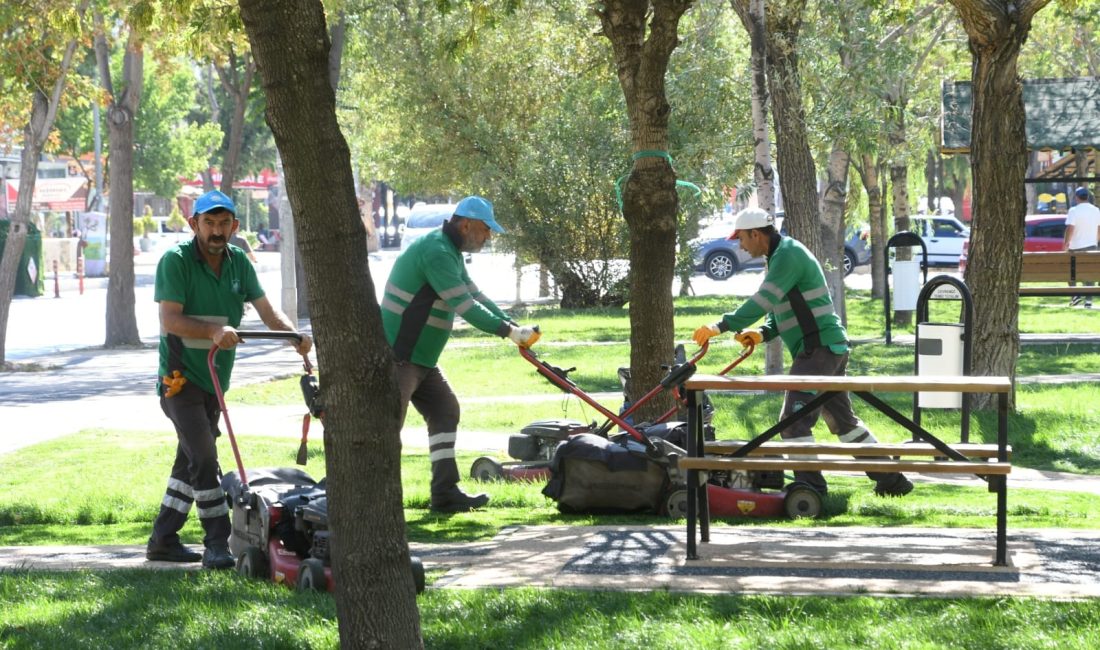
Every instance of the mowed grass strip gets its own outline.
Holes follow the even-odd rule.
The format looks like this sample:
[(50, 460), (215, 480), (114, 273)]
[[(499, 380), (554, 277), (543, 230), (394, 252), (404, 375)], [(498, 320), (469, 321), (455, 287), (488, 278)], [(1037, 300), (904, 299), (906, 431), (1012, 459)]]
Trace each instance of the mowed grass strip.
[[(1062, 650), (1090, 650), (1100, 646), (1100, 600), (1066, 601), (1001, 598), (976, 599), (699, 595), (518, 588), (502, 590), (428, 590), (417, 598), (425, 647), (461, 649), (488, 648), (633, 649), (641, 647), (687, 649), (919, 648), (1048, 648)], [(12, 648), (142, 648), (147, 650), (281, 648), (331, 649), (339, 646), (334, 600), (328, 594), (299, 593), (272, 583), (243, 580), (231, 572), (129, 571), (96, 572), (0, 572), (0, 645)]]

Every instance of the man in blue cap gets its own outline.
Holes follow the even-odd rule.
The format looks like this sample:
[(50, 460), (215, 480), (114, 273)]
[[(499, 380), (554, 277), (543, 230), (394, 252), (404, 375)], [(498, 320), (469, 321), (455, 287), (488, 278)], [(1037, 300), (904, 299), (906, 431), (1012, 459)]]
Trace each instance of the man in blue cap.
[[(1081, 252), (1097, 250), (1100, 237), (1100, 210), (1090, 201), (1090, 193), (1086, 187), (1078, 187), (1075, 191), (1075, 205), (1066, 214), (1063, 250), (1071, 252)], [(1078, 295), (1071, 298), (1070, 306), (1078, 306), (1084, 299), (1084, 306), (1089, 309), (1092, 305), (1091, 300)], [(1083, 282), (1083, 286), (1093, 286), (1094, 282)], [(1076, 282), (1070, 281), (1069, 286), (1076, 286)]]
[(384, 291), (381, 308), (384, 329), (397, 361), (397, 377), (401, 395), (401, 414), (402, 426), (410, 401), (427, 423), (432, 474), (430, 507), (433, 511), (449, 513), (466, 511), (486, 505), (490, 499), (486, 494), (468, 495), (458, 487), (459, 475), (454, 451), (460, 412), (457, 398), (437, 365), (438, 359), (449, 338), (456, 314), (482, 331), (508, 338), (524, 348), (533, 345), (540, 335), (532, 327), (519, 327), (473, 283), (465, 267), (463, 253), (479, 252), (494, 233), (504, 233), (503, 228), (495, 221), (492, 203), (480, 196), (468, 196), (458, 203), (452, 216), (441, 228), (419, 238), (397, 258)]
[[(166, 252), (159, 261), (155, 279), (154, 300), (158, 301), (161, 328), (157, 390), (162, 410), (174, 424), (179, 442), (166, 491), (148, 543), (146, 556), (148, 560), (176, 562), (201, 562), (205, 568), (222, 569), (235, 565), (227, 543), (231, 530), (225, 494), (221, 487), (216, 442), (220, 409), (206, 360), (212, 344), (220, 348), (217, 369), (220, 386), (227, 391), (235, 355), (235, 346), (241, 342), (238, 332), (246, 301), (253, 305), (264, 324), (273, 330), (296, 331), (295, 325), (269, 302), (244, 251), (227, 243), (238, 227), (233, 200), (221, 192), (211, 191), (198, 198), (189, 223), (196, 236)], [(204, 531), (204, 553), (200, 554), (183, 546), (178, 535), (193, 504), (197, 507), (199, 519)], [(311, 337), (303, 334), (295, 349), (304, 356), (311, 349)]]

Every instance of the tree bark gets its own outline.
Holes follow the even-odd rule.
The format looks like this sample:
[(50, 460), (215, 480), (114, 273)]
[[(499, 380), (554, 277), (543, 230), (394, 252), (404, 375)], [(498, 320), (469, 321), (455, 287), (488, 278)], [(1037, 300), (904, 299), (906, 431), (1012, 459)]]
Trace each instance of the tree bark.
[(836, 312), (842, 323), (846, 325), (846, 311), (844, 274), (844, 219), (847, 206), (847, 189), (850, 158), (844, 142), (837, 140), (833, 144), (828, 161), (827, 170), (827, 182), (821, 194), (820, 205), (822, 244), (826, 252), (825, 257), (821, 260)]
[[(665, 93), (665, 77), (670, 57), (678, 42), (677, 31), (680, 17), (693, 4), (692, 0), (610, 0), (597, 9), (604, 35), (611, 43), (620, 83), (626, 102), (634, 153), (634, 164), (623, 189), (623, 213), (630, 230), (630, 293), (640, 307), (644, 295), (645, 308), (630, 309), (632, 384), (647, 388), (657, 384), (664, 374), (660, 367), (671, 359), (674, 336), (671, 287), (674, 276), (678, 202), (675, 172), (669, 159), (650, 152), (668, 152), (668, 123), (671, 110)], [(646, 419), (666, 411), (671, 404), (671, 398), (667, 393), (639, 408), (639, 418)]]
[(862, 157), (862, 165), (858, 168), (864, 189), (868, 198), (870, 233), (872, 256), (871, 266), (872, 282), (871, 296), (875, 299), (881, 299), (885, 296), (882, 276), (885, 265), (885, 244), (887, 236), (882, 200), (882, 193), (879, 183), (879, 173), (878, 162), (872, 154), (866, 153)]
[(797, 47), (806, 0), (776, 0), (766, 3), (768, 79), (773, 105), (779, 175), (785, 214), (785, 227), (790, 234), (804, 244), (819, 260), (828, 258), (822, 241), (816, 189), (817, 185), (816, 169), (809, 145), (802, 96)]
[(111, 80), (106, 38), (102, 31), (96, 36), (96, 54), (103, 88), (110, 97), (107, 113), (110, 169), (110, 209), (109, 213), (110, 255), (107, 301), (105, 347), (140, 345), (140, 338), (136, 320), (134, 286), (135, 282), (133, 243), (133, 223), (134, 213), (133, 178), (134, 125), (142, 91), (143, 69), (143, 53), (140, 41), (131, 29), (125, 48), (120, 88), (116, 90)]
[(239, 162), (243, 139), (245, 116), (256, 66), (254, 59), (249, 55), (245, 55), (238, 65), (238, 58), (231, 47), (229, 55), (229, 61), (225, 68), (215, 66), (218, 75), (223, 88), (233, 101), (233, 112), (231, 118), (226, 150), (221, 169), (220, 191), (228, 196), (233, 197), (233, 189), (238, 173)]
[(325, 441), (329, 507), (333, 532), (335, 593), (342, 648), (422, 648), (419, 618), (405, 532), (400, 471), (399, 402), (392, 353), (384, 338), (378, 303), (370, 276), (363, 223), (359, 217), (349, 150), (336, 120), (334, 94), (328, 78), (329, 43), (322, 3), (293, 0), (240, 0), (240, 9), (267, 99), (267, 120), (281, 155), (297, 238), (309, 284), (319, 366), (323, 371), (326, 400)]
[[(10, 223), (7, 240), (3, 251), (0, 255), (0, 370), (6, 365), (6, 334), (17, 271), (25, 246), (27, 234), (26, 224), (30, 222), (31, 208), (39, 158), (55, 119), (77, 42), (73, 40), (67, 44), (55, 80), (48, 96), (40, 85), (31, 95), (31, 110), (24, 132), (23, 150), (21, 156), (19, 191), (14, 210), (8, 216)], [(7, 192), (6, 185), (1, 189)]]
[[(775, 203), (774, 172), (771, 153), (771, 140), (768, 125), (767, 56), (765, 0), (731, 0), (731, 4), (750, 36), (750, 61), (752, 73), (751, 102), (754, 144), (754, 179), (759, 207), (774, 215)], [(783, 373), (784, 361), (782, 341), (777, 337), (767, 344), (765, 354), (765, 373), (774, 375)]]
[[(1017, 70), (1019, 52), (1029, 33), (1034, 15), (1050, 0), (1019, 0), (1014, 3), (993, 3), (976, 0), (950, 0), (957, 10), (967, 35), (972, 59), (973, 109), (971, 140), (971, 159), (973, 178), (972, 232), (966, 278), (974, 297), (975, 321), (973, 325), (973, 374), (980, 376), (1007, 376), (1014, 379), (1019, 348), (1018, 295), (1026, 202), (1024, 188), (1027, 154), (1022, 86)], [(991, 404), (987, 396), (982, 396), (976, 401), (980, 407)]]

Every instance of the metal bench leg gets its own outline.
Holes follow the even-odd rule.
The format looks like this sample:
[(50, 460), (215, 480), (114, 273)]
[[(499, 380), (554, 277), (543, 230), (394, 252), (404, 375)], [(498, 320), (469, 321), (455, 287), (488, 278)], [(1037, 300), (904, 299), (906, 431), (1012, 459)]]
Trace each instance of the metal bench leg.
[[(698, 560), (696, 542), (696, 527), (698, 492), (698, 470), (689, 469), (686, 474), (687, 488), (687, 560)], [(700, 409), (698, 408), (696, 391), (688, 390), (686, 395), (687, 399), (688, 422), (687, 453), (690, 458), (696, 456), (700, 449), (701, 431), (702, 423)], [(700, 429), (698, 437), (696, 429)]]

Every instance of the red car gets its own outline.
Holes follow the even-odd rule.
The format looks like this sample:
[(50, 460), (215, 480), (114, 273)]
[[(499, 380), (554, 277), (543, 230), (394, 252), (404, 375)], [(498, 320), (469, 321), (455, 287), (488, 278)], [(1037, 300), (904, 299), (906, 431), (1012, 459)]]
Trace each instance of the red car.
[[(1025, 229), (1024, 252), (1038, 252), (1061, 251), (1063, 246), (1066, 214), (1051, 214), (1049, 215), (1028, 215), (1025, 219)], [(964, 273), (966, 269), (969, 241), (963, 243), (963, 249), (959, 264), (959, 272)]]

